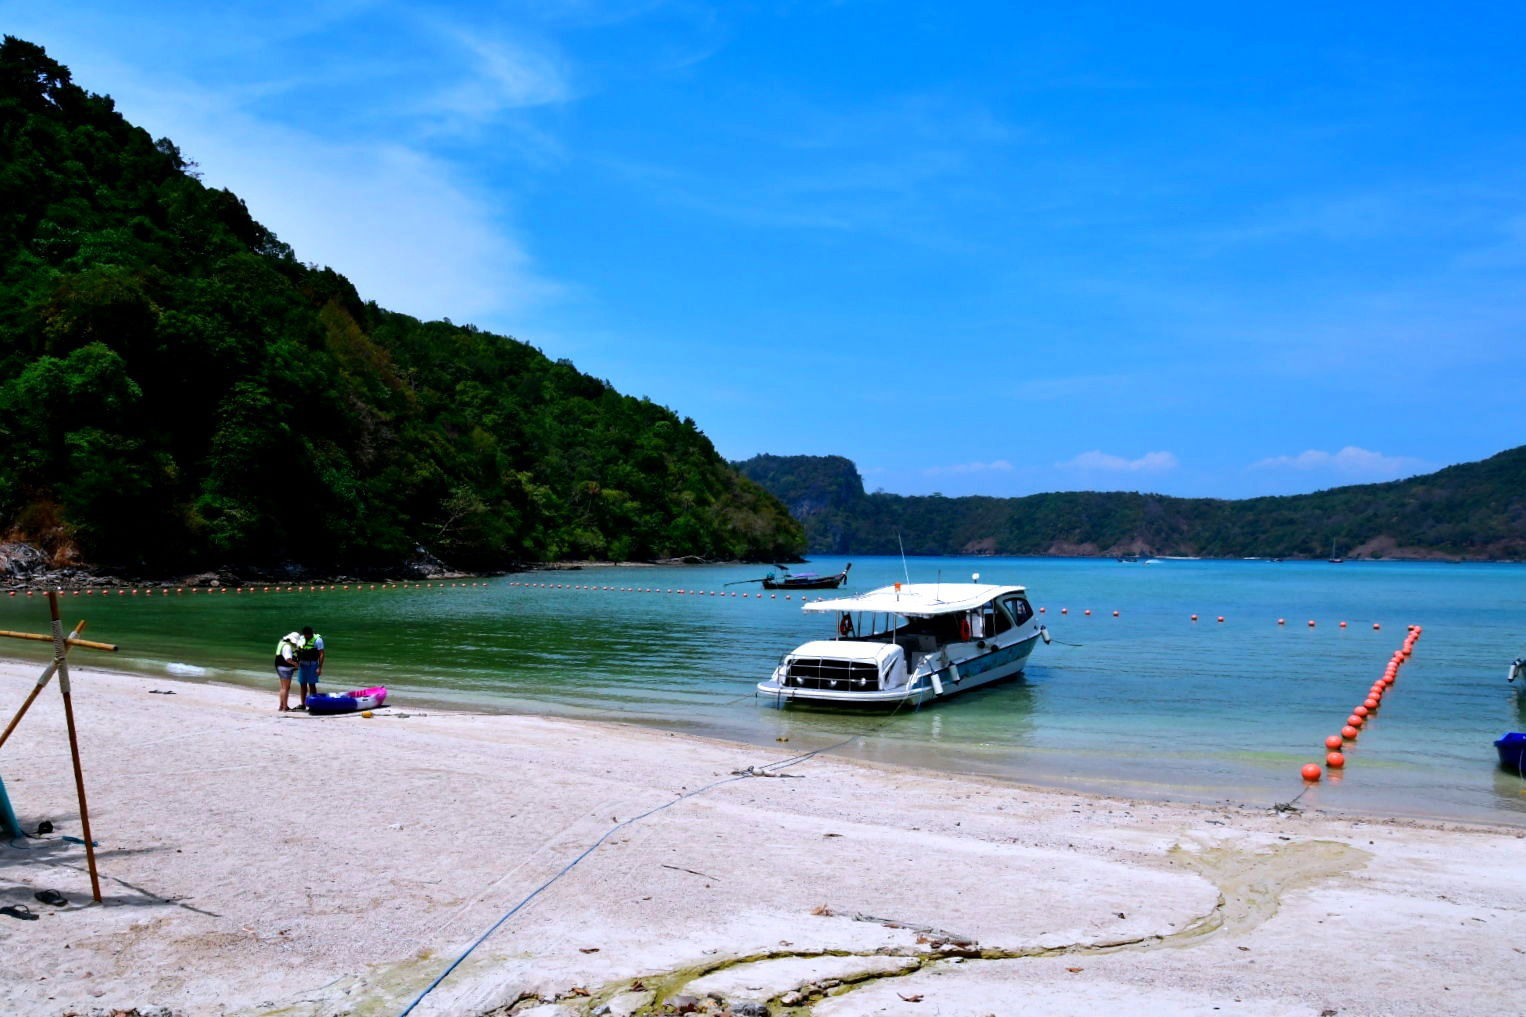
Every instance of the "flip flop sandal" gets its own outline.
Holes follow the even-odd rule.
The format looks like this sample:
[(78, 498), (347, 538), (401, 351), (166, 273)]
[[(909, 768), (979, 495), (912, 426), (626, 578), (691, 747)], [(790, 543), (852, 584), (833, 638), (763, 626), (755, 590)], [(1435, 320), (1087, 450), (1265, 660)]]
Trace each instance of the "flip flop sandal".
[(42, 903), (57, 907), (63, 907), (68, 905), (69, 901), (67, 897), (55, 889), (45, 889), (35, 893), (33, 897)]
[(26, 905), (19, 904), (0, 907), (0, 914), (4, 914), (22, 920), (36, 920), (40, 917), (31, 911)]

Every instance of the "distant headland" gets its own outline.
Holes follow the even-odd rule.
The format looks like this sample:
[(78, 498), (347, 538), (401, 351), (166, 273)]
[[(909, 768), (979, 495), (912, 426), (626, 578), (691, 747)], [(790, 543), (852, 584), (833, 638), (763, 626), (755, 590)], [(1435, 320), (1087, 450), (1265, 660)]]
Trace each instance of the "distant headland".
[(1526, 445), (1484, 459), (1397, 481), (1340, 487), (1302, 495), (1227, 500), (1126, 492), (1057, 492), (1009, 498), (918, 496), (866, 492), (856, 466), (845, 457), (760, 455), (733, 465), (777, 497), (805, 527), (808, 552), (838, 554), (896, 554), (902, 542), (907, 554), (999, 554), (1073, 556), (1172, 555), (1224, 558), (1259, 557), (1488, 561), (1526, 559)]

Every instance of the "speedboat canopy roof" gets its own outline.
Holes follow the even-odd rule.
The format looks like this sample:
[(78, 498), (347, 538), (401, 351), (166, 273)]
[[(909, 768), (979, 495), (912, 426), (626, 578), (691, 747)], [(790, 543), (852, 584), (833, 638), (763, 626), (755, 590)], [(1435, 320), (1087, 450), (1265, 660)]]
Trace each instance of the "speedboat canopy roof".
[(906, 617), (930, 617), (977, 609), (997, 596), (1010, 593), (1025, 594), (1025, 587), (966, 583), (902, 584), (899, 590), (892, 586), (884, 587), (855, 596), (807, 603), (802, 610), (815, 613), (860, 612), (897, 614)]

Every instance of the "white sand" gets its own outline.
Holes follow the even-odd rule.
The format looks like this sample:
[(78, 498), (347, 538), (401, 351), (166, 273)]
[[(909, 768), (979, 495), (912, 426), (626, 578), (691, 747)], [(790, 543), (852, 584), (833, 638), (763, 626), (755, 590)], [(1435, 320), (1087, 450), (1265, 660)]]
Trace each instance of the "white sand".
[[(1334, 818), (1127, 801), (815, 758), (786, 770), (799, 778), (748, 778), (724, 785), (623, 828), (489, 938), (413, 1012), (475, 1016), (518, 1001), (517, 1014), (569, 1017), (608, 1003), (617, 1016), (683, 992), (779, 1006), (782, 998), (817, 1016), (1023, 1014), (1484, 1014), (1520, 1012), (1526, 960), (1526, 841), (1521, 830)], [(82, 848), (56, 839), (80, 833), (59, 696), (51, 687), (0, 754), (0, 769), (25, 826), (52, 819), (57, 834), (0, 850), (0, 904), (26, 903), (43, 916), (33, 923), (0, 916), (0, 1014), (33, 1015), (161, 1005), (185, 1014), (396, 1015), (470, 942), (612, 826), (738, 769), (816, 747), (792, 743), (775, 752), (615, 725), (390, 707), (372, 719), (278, 716), (272, 693), (77, 669), (74, 695), (106, 907), (89, 906)], [(34, 664), (0, 663), (0, 722), (7, 720), (36, 678)], [(60, 888), (75, 904), (55, 910), (31, 898), (38, 888)], [(854, 918), (888, 918), (930, 933)]]

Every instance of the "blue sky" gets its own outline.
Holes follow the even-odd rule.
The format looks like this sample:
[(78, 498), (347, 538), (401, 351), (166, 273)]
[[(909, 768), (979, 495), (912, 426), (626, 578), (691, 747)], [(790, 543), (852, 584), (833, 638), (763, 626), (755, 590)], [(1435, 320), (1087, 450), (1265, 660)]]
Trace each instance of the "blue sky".
[(306, 261), (334, 265), (383, 306), (503, 331), (695, 419), (725, 456), (833, 452), (856, 460), (871, 490), (1006, 494), (1062, 489), (1134, 489), (1232, 498), (1410, 475), (1526, 443), (1526, 5), (1244, 5), (579, 2), (427, 5), (336, 0), (227, 9), (202, 3), (0, 3), (2, 29), (44, 45), (89, 89), (113, 95), (128, 118), (177, 141), (211, 184), (230, 187)]

